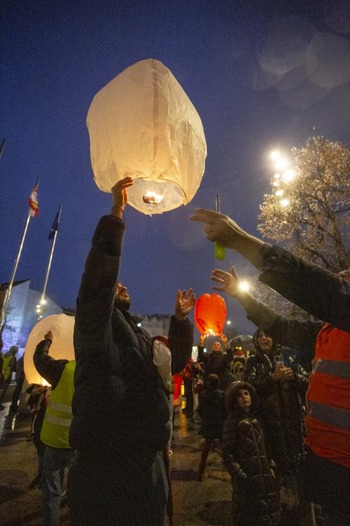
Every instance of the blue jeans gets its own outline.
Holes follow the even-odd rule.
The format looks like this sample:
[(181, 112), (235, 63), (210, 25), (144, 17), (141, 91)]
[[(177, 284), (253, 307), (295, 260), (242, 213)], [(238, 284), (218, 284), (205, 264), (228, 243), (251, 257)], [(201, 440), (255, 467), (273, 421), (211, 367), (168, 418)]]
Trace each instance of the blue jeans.
[(43, 469), (44, 479), (42, 487), (43, 495), (43, 526), (57, 526), (59, 523), (59, 513), (61, 500), (63, 476), (65, 468), (70, 468), (73, 458), (74, 452), (69, 449), (59, 449), (46, 446), (43, 461)]

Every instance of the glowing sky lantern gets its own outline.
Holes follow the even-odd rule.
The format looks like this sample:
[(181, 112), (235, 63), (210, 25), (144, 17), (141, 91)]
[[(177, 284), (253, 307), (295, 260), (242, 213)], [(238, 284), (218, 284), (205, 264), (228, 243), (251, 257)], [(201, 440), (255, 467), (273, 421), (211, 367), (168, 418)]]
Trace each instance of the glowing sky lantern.
[(200, 296), (196, 301), (194, 311), (194, 318), (196, 326), (200, 334), (213, 335), (221, 335), (226, 321), (227, 311), (225, 300), (219, 295), (214, 293), (210, 294), (207, 293)]
[(49, 355), (56, 359), (64, 359), (71, 360), (75, 359), (73, 343), (73, 335), (75, 318), (64, 314), (56, 314), (44, 318), (35, 325), (30, 333), (26, 344), (24, 358), (24, 367), (26, 379), (29, 384), (36, 384), (47, 385), (47, 382), (40, 376), (35, 367), (33, 361), (34, 352), (38, 343), (43, 340), (46, 333), (51, 330), (53, 334), (53, 340), (49, 351)]
[(115, 183), (126, 176), (131, 176), (134, 180), (134, 186), (128, 190), (128, 203), (136, 209), (145, 214), (157, 214), (172, 210), (191, 201), (199, 187), (204, 172), (207, 149), (202, 122), (192, 103), (172, 73), (160, 62), (154, 59), (147, 59), (130, 66), (111, 81), (95, 95), (88, 111), (87, 122), (90, 139), (90, 153), (95, 182), (101, 191), (110, 192)]

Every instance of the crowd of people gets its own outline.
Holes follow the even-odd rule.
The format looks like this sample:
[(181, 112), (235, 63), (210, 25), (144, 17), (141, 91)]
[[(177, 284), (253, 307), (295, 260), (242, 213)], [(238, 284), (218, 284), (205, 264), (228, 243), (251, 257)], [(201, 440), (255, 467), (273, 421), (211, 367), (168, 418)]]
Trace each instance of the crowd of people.
[[(68, 470), (67, 492), (71, 526), (113, 526), (163, 526), (171, 495), (169, 461), (172, 440), (174, 407), (180, 394), (179, 385), (184, 384), (185, 406), (182, 411), (187, 419), (197, 415), (203, 440), (198, 466), (199, 481), (203, 480), (209, 454), (215, 443), (221, 452), (224, 465), (232, 480), (233, 526), (302, 526), (314, 503), (321, 507), (325, 526), (350, 526), (350, 317), (350, 271), (336, 276), (278, 247), (269, 245), (244, 231), (230, 217), (200, 208), (190, 219), (204, 223), (207, 238), (237, 252), (259, 269), (261, 280), (313, 316), (308, 321), (285, 318), (241, 290), (235, 269), (212, 271), (213, 289), (236, 299), (257, 328), (253, 338), (254, 350), (248, 355), (222, 335), (205, 351), (206, 335), (201, 335), (196, 360), (192, 358), (194, 324), (188, 319), (196, 300), (193, 290), (178, 290), (168, 335), (152, 337), (140, 326), (130, 312), (131, 300), (127, 288), (120, 279), (120, 264), (126, 225), (123, 219), (128, 189), (134, 182), (127, 176), (112, 188), (113, 205), (109, 214), (101, 218), (93, 236), (78, 294), (74, 334), (75, 360), (56, 360), (49, 354), (54, 334), (49, 330), (34, 352), (34, 364), (51, 389), (31, 385), (29, 392), (33, 415), (32, 436), (38, 452), (38, 473), (31, 486), (43, 489), (43, 526), (58, 525), (64, 470)], [(15, 368), (17, 348), (13, 347), (3, 357), (2, 397)]]

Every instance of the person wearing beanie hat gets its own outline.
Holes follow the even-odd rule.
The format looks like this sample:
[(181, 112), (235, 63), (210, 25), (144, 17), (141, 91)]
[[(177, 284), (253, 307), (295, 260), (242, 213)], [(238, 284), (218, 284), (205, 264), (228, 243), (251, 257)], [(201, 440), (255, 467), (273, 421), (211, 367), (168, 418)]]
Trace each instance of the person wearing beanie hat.
[(10, 384), (12, 377), (12, 373), (16, 371), (16, 366), (17, 362), (16, 359), (16, 355), (18, 351), (18, 346), (12, 345), (9, 350), (2, 358), (1, 384), (0, 387), (2, 390), (0, 397), (0, 412), (6, 408), (1, 404), (4, 398)]
[(235, 381), (228, 390), (226, 394), (226, 408), (228, 415), (224, 423), (222, 444), (224, 464), (232, 479), (233, 491), (233, 523), (237, 526), (249, 526), (253, 525), (266, 526), (279, 525), (281, 513), (278, 486), (275, 472), (276, 466), (272, 459), (267, 454), (263, 429), (256, 413), (258, 402), (256, 392), (252, 385), (244, 381)]

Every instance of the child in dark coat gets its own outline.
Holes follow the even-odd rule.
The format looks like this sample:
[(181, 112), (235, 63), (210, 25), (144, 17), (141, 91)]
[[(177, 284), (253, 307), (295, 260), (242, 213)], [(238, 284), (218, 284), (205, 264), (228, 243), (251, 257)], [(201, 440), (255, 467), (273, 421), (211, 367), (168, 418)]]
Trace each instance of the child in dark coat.
[(220, 380), (217, 374), (209, 374), (207, 377), (203, 388), (199, 395), (199, 399), (198, 412), (202, 421), (200, 433), (205, 439), (199, 467), (199, 478), (201, 481), (205, 471), (207, 460), (207, 458), (215, 440), (219, 440), (221, 446), (223, 426), (226, 415), (225, 404), (225, 393), (220, 388)]
[(235, 526), (249, 526), (253, 525), (266, 526), (278, 526), (280, 519), (280, 504), (278, 487), (273, 469), (275, 466), (272, 460), (267, 457), (263, 430), (260, 423), (255, 415), (257, 400), (255, 391), (251, 384), (241, 381), (235, 381), (227, 393), (226, 408), (229, 414), (224, 423), (222, 448), (224, 464), (232, 479), (233, 489), (233, 521)]

